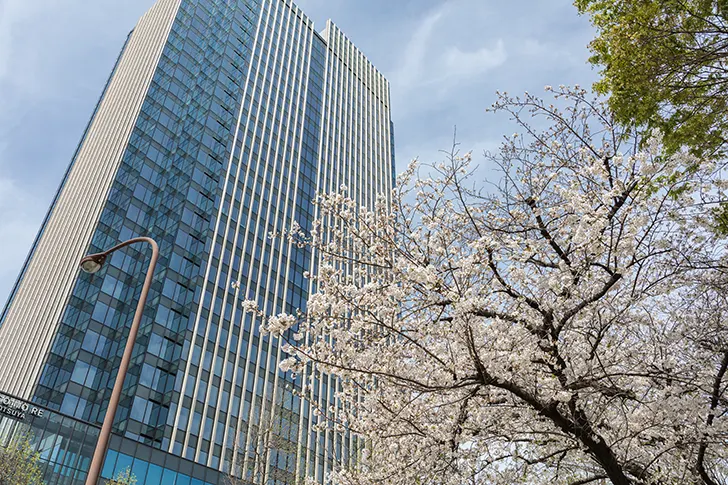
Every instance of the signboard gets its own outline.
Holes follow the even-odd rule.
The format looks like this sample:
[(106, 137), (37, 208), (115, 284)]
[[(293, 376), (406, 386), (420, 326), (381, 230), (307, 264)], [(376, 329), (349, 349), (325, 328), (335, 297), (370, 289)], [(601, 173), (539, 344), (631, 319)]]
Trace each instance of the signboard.
[(23, 420), (28, 416), (33, 416), (42, 417), (44, 413), (44, 410), (35, 406), (31, 403), (0, 393), (0, 414), (4, 414)]

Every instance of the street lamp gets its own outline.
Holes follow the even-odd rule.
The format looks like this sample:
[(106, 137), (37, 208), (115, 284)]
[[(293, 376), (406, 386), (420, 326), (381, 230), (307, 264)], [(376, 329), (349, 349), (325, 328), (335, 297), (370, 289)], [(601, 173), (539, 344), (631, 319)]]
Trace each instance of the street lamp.
[(108, 255), (124, 247), (135, 243), (144, 242), (149, 243), (152, 248), (152, 256), (147, 270), (145, 279), (133, 319), (120, 365), (117, 373), (115, 382), (101, 430), (98, 439), (86, 481), (85, 485), (97, 485), (106, 453), (115, 416), (122, 391), (124, 381), (130, 362), (144, 307), (152, 281), (154, 269), (159, 255), (158, 245), (153, 239), (146, 237), (137, 237), (121, 243), (104, 252), (85, 256), (80, 262), (81, 269), (85, 272), (93, 274), (101, 269)]
[(80, 263), (81, 268), (85, 273), (93, 274), (99, 271), (105, 262), (106, 256), (105, 254), (97, 254), (95, 255), (87, 256), (82, 259)]

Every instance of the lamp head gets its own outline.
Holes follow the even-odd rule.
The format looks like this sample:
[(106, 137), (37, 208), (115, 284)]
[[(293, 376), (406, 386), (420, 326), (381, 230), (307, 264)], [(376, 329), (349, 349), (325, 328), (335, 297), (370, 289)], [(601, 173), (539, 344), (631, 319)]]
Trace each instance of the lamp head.
[(106, 254), (94, 254), (85, 257), (81, 260), (80, 264), (81, 268), (84, 272), (92, 274), (98, 272), (102, 267), (106, 259)]

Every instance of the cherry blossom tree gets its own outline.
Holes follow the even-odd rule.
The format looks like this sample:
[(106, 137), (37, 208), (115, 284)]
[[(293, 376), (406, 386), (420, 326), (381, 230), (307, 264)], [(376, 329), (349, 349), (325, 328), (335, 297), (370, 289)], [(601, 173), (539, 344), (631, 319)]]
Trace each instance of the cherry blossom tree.
[(486, 154), (487, 168), (498, 167), (500, 179), (487, 186), (468, 155), (453, 150), (442, 165), (426, 166), (413, 162), (400, 177), (389, 205), (383, 196), (372, 211), (358, 206), (345, 192), (319, 197), (319, 219), (310, 235), (294, 228), (287, 236), (314, 249), (320, 260), (305, 314), (272, 316), (264, 326), (278, 337), (293, 327), (296, 333), (281, 368), (308, 378), (329, 373), (339, 377), (338, 406), (324, 411), (320, 426), (352, 429), (367, 443), (357, 467), (337, 471), (331, 483), (425, 485), (541, 483), (571, 484), (604, 483), (623, 484), (728, 483), (728, 319), (728, 280), (724, 243), (709, 230), (710, 212), (726, 189), (716, 165), (684, 153), (665, 155), (659, 132), (642, 141), (614, 122), (606, 105), (583, 90), (547, 87), (554, 105), (528, 94), (518, 99), (500, 93), (492, 110), (509, 114), (519, 130), (494, 154)]

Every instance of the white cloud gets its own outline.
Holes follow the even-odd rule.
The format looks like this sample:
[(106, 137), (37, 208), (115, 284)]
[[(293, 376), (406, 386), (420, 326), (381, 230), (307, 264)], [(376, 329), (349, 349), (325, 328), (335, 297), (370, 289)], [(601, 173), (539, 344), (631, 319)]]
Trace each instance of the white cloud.
[(28, 42), (28, 30), (35, 30), (44, 31), (51, 26), (46, 24), (52, 19), (44, 15), (44, 11), (53, 7), (55, 2), (44, 0), (3, 0), (0, 4), (0, 84), (6, 89), (11, 88), (31, 92), (36, 91), (43, 81), (36, 77), (39, 59), (43, 57), (42, 51), (49, 47), (33, 40)]
[[(544, 62), (549, 62), (561, 66), (572, 65), (585, 62), (582, 56), (575, 55), (573, 50), (555, 44), (551, 42), (544, 42), (537, 39), (529, 38), (525, 38), (519, 48), (519, 54), (525, 57)], [(581, 55), (584, 49), (579, 49)]]
[(392, 82), (402, 86), (407, 86), (415, 84), (422, 77), (424, 69), (424, 62), (427, 57), (429, 44), (435, 28), (440, 20), (446, 12), (447, 4), (443, 5), (427, 14), (422, 20), (412, 35), (403, 52), (402, 66), (395, 73), (393, 77)]
[(456, 1), (452, 0), (441, 4), (423, 15), (414, 25), (408, 41), (399, 56), (399, 66), (391, 76), (393, 96), (396, 101), (397, 117), (409, 116), (410, 112), (421, 110), (425, 106), (435, 107), (452, 102), (459, 97), (458, 92), (464, 85), (482, 81), (482, 74), (503, 65), (507, 59), (506, 42), (500, 37), (491, 40), (485, 35), (476, 35), (470, 27), (463, 27), (472, 0)]
[(498, 39), (494, 48), (490, 48), (486, 46), (474, 51), (464, 51), (457, 47), (450, 47), (445, 54), (444, 59), (446, 68), (450, 76), (459, 79), (466, 79), (483, 73), (486, 71), (501, 65), (506, 61), (507, 55), (502, 38)]
[(23, 19), (31, 16), (35, 9), (36, 2), (32, 2), (21, 0), (5, 0), (0, 5), (0, 80), (8, 74), (13, 42), (13, 33), (19, 21)]

